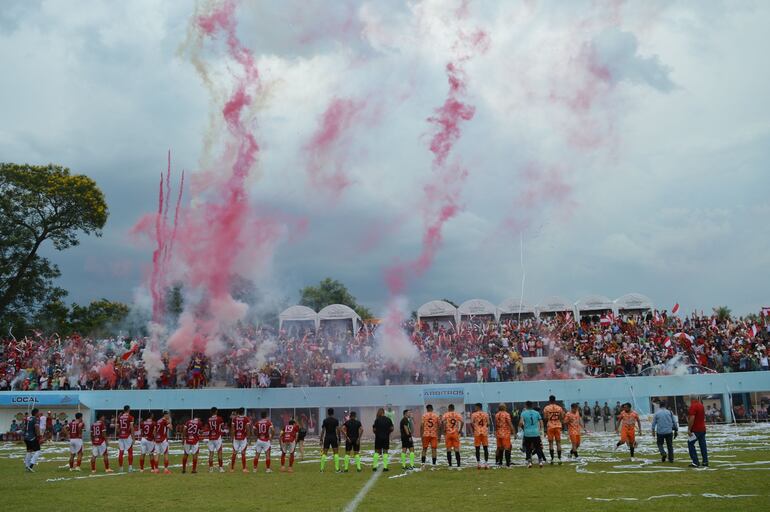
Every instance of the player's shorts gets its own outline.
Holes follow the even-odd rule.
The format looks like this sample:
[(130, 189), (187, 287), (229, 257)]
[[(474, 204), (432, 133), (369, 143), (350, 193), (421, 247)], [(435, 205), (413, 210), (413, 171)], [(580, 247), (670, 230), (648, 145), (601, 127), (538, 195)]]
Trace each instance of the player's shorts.
[(211, 452), (218, 452), (221, 448), (222, 450), (222, 439), (220, 436), (220, 438), (213, 440), (209, 440), (207, 441), (208, 451)]
[(93, 457), (99, 457), (104, 455), (107, 451), (107, 442), (100, 443), (102, 444), (92, 446), (92, 453)]
[(240, 454), (245, 452), (248, 446), (248, 440), (244, 439), (242, 440), (234, 439), (233, 442), (233, 449), (234, 453)]
[(294, 453), (296, 445), (296, 442), (281, 442), (281, 449), (283, 453), (287, 453), (289, 454)]
[(414, 447), (414, 442), (412, 437), (401, 437), (401, 443), (402, 449), (413, 449)]
[(119, 451), (126, 451), (133, 446), (134, 441), (133, 438), (128, 438), (122, 439), (123, 438), (119, 439), (118, 440)]
[(83, 440), (79, 438), (74, 438), (69, 440), (69, 449), (71, 454), (77, 454), (82, 452), (83, 444)]
[(429, 447), (435, 450), (438, 446), (438, 438), (435, 436), (426, 436), (422, 438), (422, 444), (423, 448), (427, 448)]
[(141, 438), (140, 443), (141, 454), (144, 455), (150, 454), (154, 451), (155, 445), (154, 441), (145, 438)]
[(510, 436), (497, 436), (496, 439), (496, 447), (499, 449), (507, 450), (511, 450), (511, 440)]
[(304, 441), (305, 438), (307, 434), (307, 430), (303, 428), (300, 428), (298, 432), (298, 436), (297, 441)]
[(25, 442), (26, 448), (28, 452), (33, 452), (40, 451), (41, 449), (39, 440), (37, 438), (33, 440), (29, 440), (25, 439)]
[(345, 446), (345, 451), (348, 452), (352, 451), (355, 452), (359, 452), (360, 450), (360, 439), (358, 438), (352, 438), (349, 440), (346, 439)]
[(569, 436), (570, 440), (573, 445), (579, 445), (581, 441), (581, 437), (580, 433), (570, 433)]
[(548, 427), (547, 432), (547, 439), (550, 441), (557, 440), (561, 441), (562, 428), (560, 427)]
[(164, 455), (168, 454), (168, 446), (169, 448), (168, 440), (164, 440), (166, 441), (159, 442), (155, 442), (153, 446), (153, 452), (157, 455), (163, 454)]
[(460, 446), (460, 441), (459, 434), (447, 434), (445, 437), (445, 444), (447, 449), (459, 450)]
[(254, 446), (255, 450), (255, 454), (259, 454), (263, 453), (268, 452), (271, 450), (271, 444), (269, 441), (263, 440), (257, 440)]
[(199, 443), (191, 444), (185, 443), (183, 444), (184, 454), (187, 455), (193, 455), (198, 453), (199, 451)]
[(385, 450), (385, 451), (389, 450), (390, 446), (390, 439), (388, 438), (383, 438), (375, 437), (374, 447), (375, 451), (380, 450)]
[(339, 441), (337, 437), (336, 436), (334, 437), (325, 437), (323, 441), (323, 448), (324, 450), (328, 450), (330, 448), (337, 449), (339, 446)]
[(635, 441), (635, 433), (636, 431), (635, 426), (622, 426), (620, 433), (620, 439), (621, 443), (628, 443), (633, 444)]
[(475, 447), (484, 446), (488, 446), (489, 442), (488, 435), (483, 434), (481, 435), (474, 435), (474, 445)]

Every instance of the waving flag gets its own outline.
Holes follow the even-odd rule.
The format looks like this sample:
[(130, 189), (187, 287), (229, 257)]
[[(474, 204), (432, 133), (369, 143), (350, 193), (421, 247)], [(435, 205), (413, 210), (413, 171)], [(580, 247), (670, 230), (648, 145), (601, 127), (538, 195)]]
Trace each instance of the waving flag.
[(134, 343), (128, 351), (123, 354), (122, 353), (121, 359), (125, 361), (126, 361), (137, 352), (139, 347), (137, 343)]
[(671, 313), (675, 315), (678, 313), (680, 306), (678, 302), (672, 307)]

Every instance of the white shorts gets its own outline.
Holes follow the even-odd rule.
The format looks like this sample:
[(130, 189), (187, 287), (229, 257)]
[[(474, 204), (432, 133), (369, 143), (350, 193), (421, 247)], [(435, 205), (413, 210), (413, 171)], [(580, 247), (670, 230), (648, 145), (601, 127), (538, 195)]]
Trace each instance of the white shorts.
[(184, 443), (183, 446), (184, 450), (184, 454), (189, 455), (193, 455), (198, 453), (199, 449), (199, 443), (191, 444)]
[(93, 445), (92, 448), (92, 453), (93, 457), (98, 457), (102, 456), (106, 453), (107, 449), (107, 444), (108, 443), (104, 442), (102, 444), (98, 445)]
[(79, 438), (75, 439), (70, 439), (69, 444), (70, 453), (74, 455), (82, 452), (83, 444), (83, 440)]
[(153, 445), (153, 452), (157, 455), (164, 454), (164, 455), (168, 453), (168, 440), (160, 442), (155, 442)]
[(126, 451), (132, 447), (134, 443), (134, 442), (133, 438), (129, 437), (131, 438), (122, 439), (118, 439), (118, 444), (120, 452), (121, 451)]
[(255, 454), (259, 454), (263, 453), (268, 452), (271, 450), (271, 445), (270, 441), (258, 440), (257, 440), (254, 446), (255, 450)]
[(238, 454), (242, 453), (243, 451), (244, 453), (247, 448), (248, 444), (248, 440), (244, 439), (245, 440), (240, 440), (234, 439), (233, 442), (233, 451)]
[(154, 450), (155, 446), (154, 442), (143, 437), (140, 441), (141, 454), (144, 455), (151, 454)]
[(207, 441), (208, 451), (211, 452), (218, 452), (221, 448), (222, 450), (222, 438), (220, 437), (219, 439), (213, 440), (209, 440)]
[(282, 442), (281, 445), (281, 449), (284, 453), (288, 453), (289, 454), (294, 453), (296, 445), (296, 441), (294, 442)]

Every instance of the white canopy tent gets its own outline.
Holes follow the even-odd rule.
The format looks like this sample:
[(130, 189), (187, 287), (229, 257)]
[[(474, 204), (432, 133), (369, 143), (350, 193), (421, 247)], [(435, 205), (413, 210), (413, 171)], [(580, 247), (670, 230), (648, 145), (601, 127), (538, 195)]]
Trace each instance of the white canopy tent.
[(597, 295), (590, 295), (580, 299), (575, 303), (575, 307), (579, 316), (590, 315), (599, 315), (608, 312), (614, 311), (614, 302), (605, 296)]
[(493, 317), (497, 322), (497, 307), (489, 301), (482, 299), (471, 299), (462, 303), (457, 310), (461, 320), (473, 317)]
[(424, 304), (417, 309), (417, 317), (420, 321), (429, 319), (439, 321), (449, 321), (456, 325), (458, 321), (458, 311), (456, 307), (446, 301), (434, 300)]
[(298, 323), (301, 325), (305, 325), (312, 323), (314, 329), (318, 329), (318, 314), (312, 309), (306, 306), (300, 305), (296, 305), (288, 308), (279, 314), (279, 329), (282, 329), (285, 323)]
[(358, 326), (361, 322), (361, 318), (353, 309), (348, 306), (340, 304), (333, 304), (323, 308), (318, 314), (319, 328), (331, 324), (338, 324), (347, 326), (349, 322), (354, 334), (358, 331)]
[(574, 306), (560, 296), (552, 296), (543, 300), (542, 302), (535, 306), (538, 316), (554, 316), (559, 313), (574, 312)]
[(654, 309), (654, 305), (650, 299), (646, 296), (638, 293), (630, 293), (618, 298), (614, 301), (616, 310), (619, 314), (630, 313), (643, 313)]
[(516, 319), (520, 317), (523, 319), (535, 317), (535, 307), (521, 301), (518, 299), (507, 299), (498, 305), (498, 320), (504, 320), (510, 318)]

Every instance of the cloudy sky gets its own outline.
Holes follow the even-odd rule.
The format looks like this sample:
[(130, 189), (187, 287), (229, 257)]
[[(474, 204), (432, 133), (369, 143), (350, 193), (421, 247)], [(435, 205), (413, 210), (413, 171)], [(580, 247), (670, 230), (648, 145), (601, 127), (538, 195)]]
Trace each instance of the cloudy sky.
[[(360, 300), (378, 312), (389, 298), (382, 272), (395, 262), (418, 257), (423, 229), (424, 187), (442, 178), (432, 166), (428, 145), (436, 127), (427, 121), (447, 98), (446, 63), (461, 60), (467, 87), (462, 100), (476, 109), (450, 154), (451, 163), (468, 169), (459, 193), (460, 212), (444, 226), (443, 243), (428, 271), (407, 283), (411, 307), (433, 298), (502, 300), (519, 296), (525, 271), (524, 300), (534, 304), (553, 294), (572, 301), (591, 293), (614, 298), (628, 292), (644, 293), (665, 310), (678, 301), (686, 312), (724, 304), (743, 314), (770, 304), (768, 226), (770, 215), (770, 68), (765, 64), (770, 41), (770, 2), (475, 1), (466, 6), (447, 2), (244, 2), (238, 9), (239, 37), (255, 54), (264, 89), (251, 128), (262, 148), (248, 185), (253, 206), (282, 219), (307, 219), (307, 226), (291, 221), (267, 268), (243, 269), (271, 292), (295, 300), (299, 288), (329, 275), (344, 281)], [(126, 2), (5, 0), (0, 11), (0, 161), (36, 163), (56, 162), (93, 177), (105, 192), (111, 213), (103, 238), (86, 238), (80, 247), (61, 253), (45, 251), (62, 269), (61, 283), (78, 303), (101, 297), (132, 301), (146, 278), (152, 247), (128, 233), (142, 215), (156, 208), (158, 178), (170, 148), (175, 169), (194, 173), (208, 163), (204, 143), (210, 117), (222, 108), (222, 99), (206, 90), (184, 47), (194, 3), (138, 0)], [(326, 111), (337, 100), (354, 108), (333, 146), (319, 157), (308, 150)], [(221, 91), (228, 91), (226, 55), (213, 48), (205, 56)], [(487, 50), (466, 54), (458, 41), (480, 29), (489, 37)], [(351, 184), (340, 190), (328, 184), (341, 176)]]

